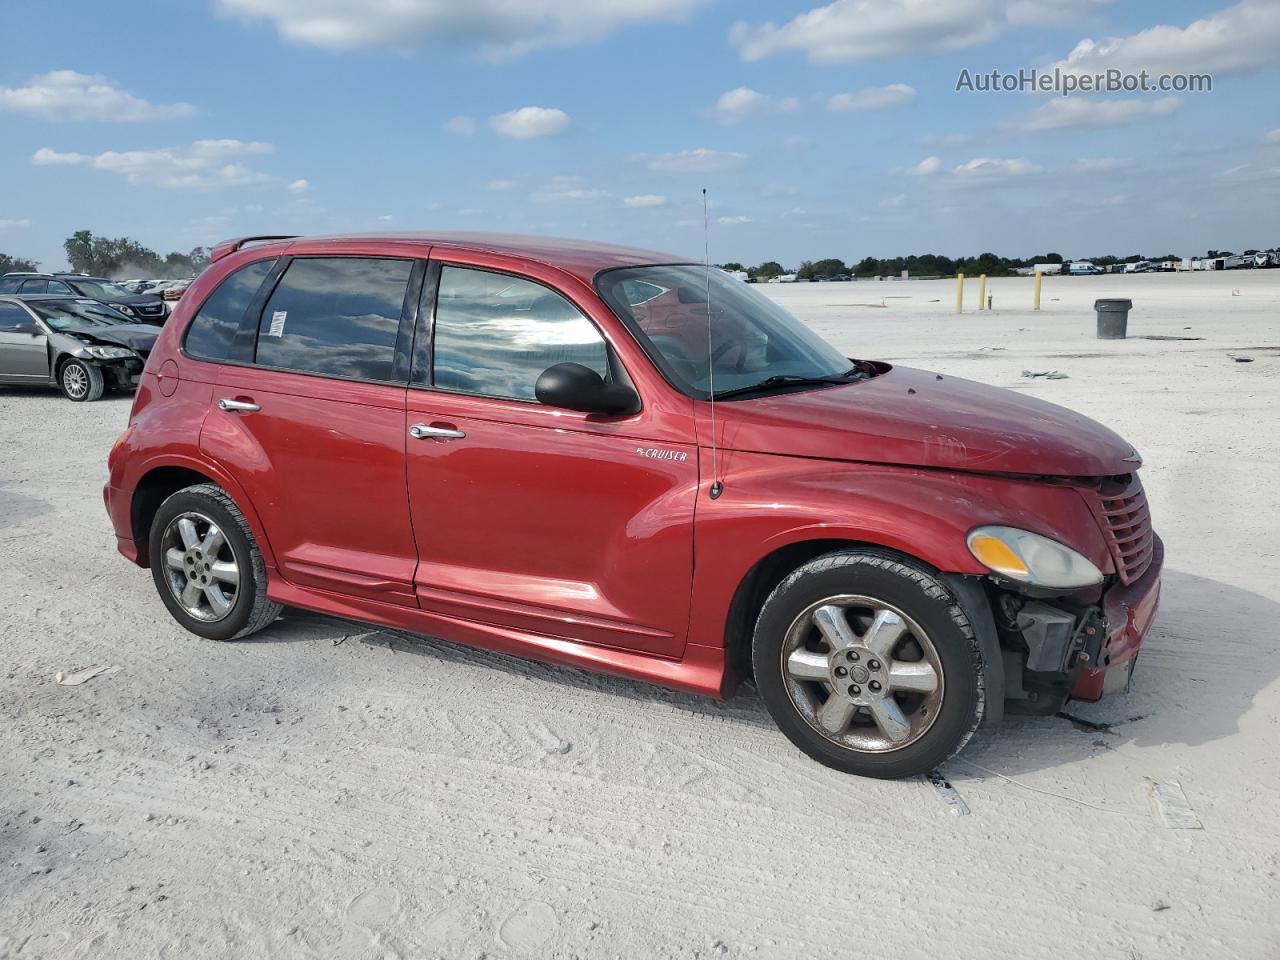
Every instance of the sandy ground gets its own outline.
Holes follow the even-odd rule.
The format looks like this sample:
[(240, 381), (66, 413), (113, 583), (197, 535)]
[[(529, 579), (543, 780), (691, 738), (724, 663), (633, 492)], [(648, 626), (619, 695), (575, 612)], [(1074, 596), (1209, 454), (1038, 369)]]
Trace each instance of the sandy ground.
[[(1136, 443), (1168, 559), (1164, 605), (1127, 696), (1069, 709), (1100, 729), (1058, 718), (1013, 720), (982, 732), (947, 772), (971, 814), (959, 817), (925, 781), (887, 783), (846, 778), (806, 760), (777, 733), (750, 690), (724, 704), (298, 612), (247, 643), (213, 644), (182, 633), (164, 612), (147, 575), (116, 556), (100, 495), (106, 451), (128, 418), (128, 398), (74, 406), (50, 391), (0, 391), (0, 957), (776, 957), (817, 956), (950, 957), (1259, 958), (1280, 956), (1280, 636), (1280, 517), (1280, 270), (1216, 275), (1049, 279), (1041, 313), (1030, 313), (1030, 280), (994, 280), (995, 313), (953, 315), (953, 285), (943, 282), (833, 284), (765, 288), (855, 356), (887, 358), (1033, 393), (1099, 418)], [(1094, 340), (1089, 306), (1096, 295), (1132, 295), (1131, 334), (1204, 337), (1203, 341)], [(1204, 829), (1169, 829), (1150, 801), (1151, 781), (1177, 781)], [(113, 669), (79, 686), (57, 685), (54, 673), (95, 666)], [(1022, 371), (1056, 369), (1070, 379), (1025, 380)]]

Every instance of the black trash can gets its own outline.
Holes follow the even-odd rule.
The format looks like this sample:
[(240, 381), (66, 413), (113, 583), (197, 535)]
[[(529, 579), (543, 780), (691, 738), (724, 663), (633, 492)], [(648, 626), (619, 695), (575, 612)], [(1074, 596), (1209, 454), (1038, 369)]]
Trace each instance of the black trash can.
[(1128, 314), (1132, 306), (1132, 299), (1097, 299), (1094, 305), (1097, 317), (1097, 339), (1126, 339)]

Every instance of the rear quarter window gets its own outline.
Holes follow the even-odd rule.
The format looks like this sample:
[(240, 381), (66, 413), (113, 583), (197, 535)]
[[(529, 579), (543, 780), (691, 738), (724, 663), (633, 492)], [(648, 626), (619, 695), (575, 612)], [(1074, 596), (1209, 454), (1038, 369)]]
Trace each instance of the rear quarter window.
[(260, 318), (256, 357), (258, 365), (326, 376), (384, 382), (393, 380), (396, 342), (413, 260), (352, 257), (301, 257), (292, 261), (274, 290)]
[(229, 356), (231, 346), (244, 316), (276, 261), (274, 258), (254, 262), (238, 269), (226, 277), (206, 300), (189, 326), (184, 347), (187, 354), (197, 359), (224, 360)]

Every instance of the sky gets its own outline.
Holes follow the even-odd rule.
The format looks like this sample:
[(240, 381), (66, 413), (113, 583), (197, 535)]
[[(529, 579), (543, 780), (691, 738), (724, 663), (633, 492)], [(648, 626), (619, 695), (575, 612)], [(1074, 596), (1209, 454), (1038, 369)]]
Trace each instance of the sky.
[[(455, 229), (551, 234), (638, 245), (700, 258), (703, 247), (702, 188), (708, 190), (711, 259), (749, 263), (912, 254), (1188, 255), (1280, 245), (1280, 0), (1242, 0), (1236, 4), (1127, 0), (798, 0), (133, 0), (40, 2), (6, 4), (0, 87), (0, 251), (63, 267), (62, 241), (77, 229), (133, 238), (164, 254), (246, 234)], [(1070, 76), (1113, 70), (1211, 74), (1213, 91), (1102, 94), (956, 91), (960, 76), (1056, 68)]]

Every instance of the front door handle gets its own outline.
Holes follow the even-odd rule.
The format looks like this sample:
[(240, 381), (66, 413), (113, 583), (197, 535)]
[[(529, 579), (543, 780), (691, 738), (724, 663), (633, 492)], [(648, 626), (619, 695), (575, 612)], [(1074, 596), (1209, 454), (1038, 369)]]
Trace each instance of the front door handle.
[(218, 400), (217, 404), (220, 410), (227, 411), (233, 411), (250, 413), (259, 411), (261, 409), (260, 405), (252, 402), (233, 399), (224, 397)]
[(460, 439), (466, 436), (465, 432), (456, 428), (430, 426), (420, 423), (412, 425), (409, 429), (410, 435), (416, 439), (427, 439), (431, 438), (448, 439)]

